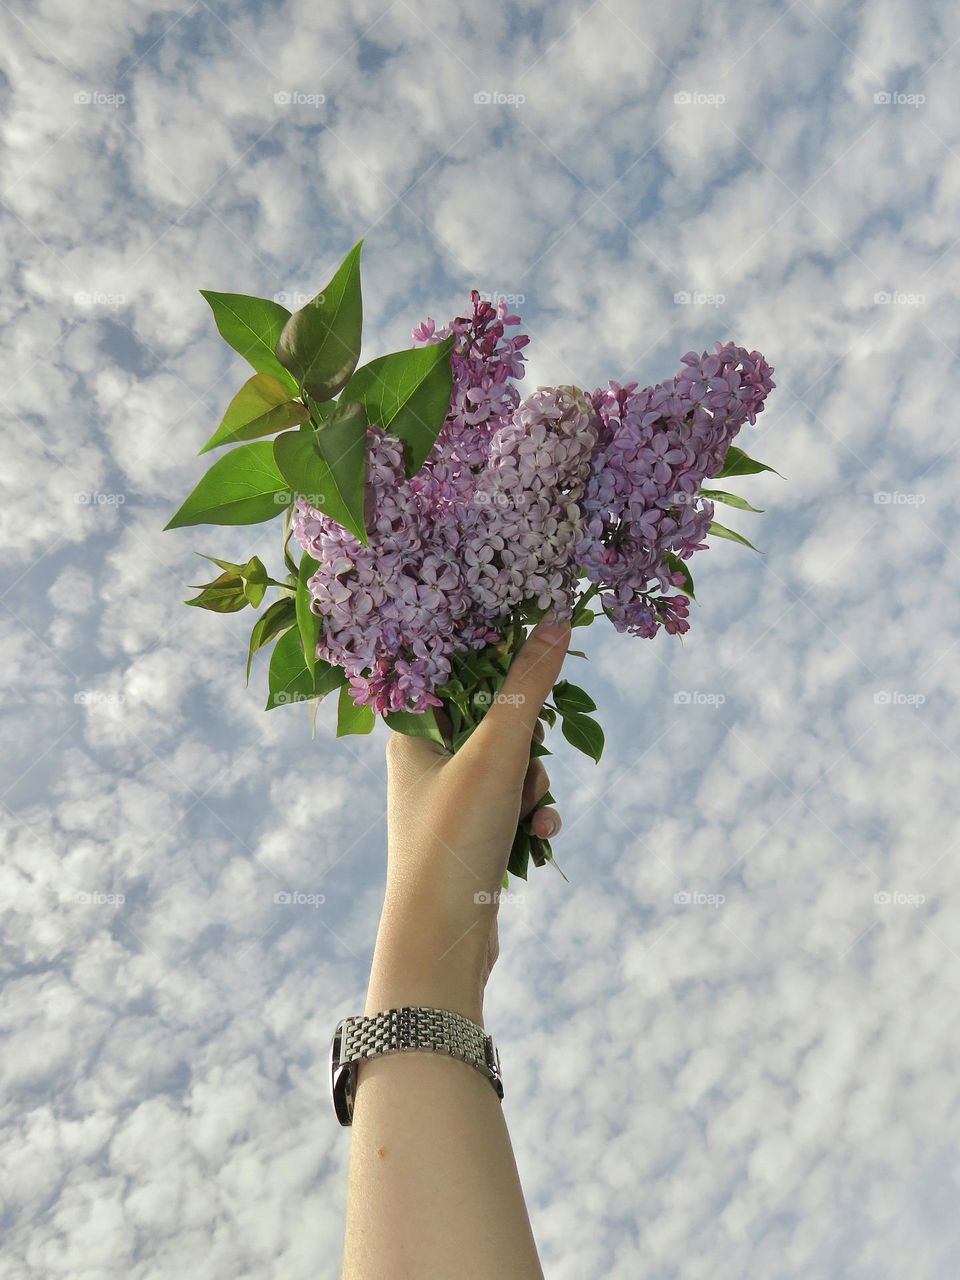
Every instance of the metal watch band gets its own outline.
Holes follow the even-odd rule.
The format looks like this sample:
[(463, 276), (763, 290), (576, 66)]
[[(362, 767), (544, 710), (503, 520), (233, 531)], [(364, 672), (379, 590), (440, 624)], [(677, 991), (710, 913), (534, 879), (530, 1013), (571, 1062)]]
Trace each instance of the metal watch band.
[(358, 1064), (363, 1059), (384, 1054), (414, 1050), (442, 1052), (465, 1061), (488, 1076), (500, 1100), (503, 1094), (499, 1054), (491, 1036), (480, 1026), (461, 1014), (450, 1010), (422, 1007), (401, 1007), (366, 1016), (348, 1017), (337, 1025), (331, 1052), (331, 1079), (334, 1107), (341, 1125), (351, 1125)]

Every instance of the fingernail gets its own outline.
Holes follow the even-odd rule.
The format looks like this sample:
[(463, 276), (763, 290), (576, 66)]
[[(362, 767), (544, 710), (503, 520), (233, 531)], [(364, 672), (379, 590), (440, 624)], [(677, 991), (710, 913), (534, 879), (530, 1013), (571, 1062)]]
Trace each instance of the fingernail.
[(535, 634), (539, 638), (551, 643), (556, 643), (564, 639), (570, 634), (571, 626), (569, 621), (561, 622), (557, 620), (555, 611), (551, 608), (535, 626), (530, 634)]
[(556, 818), (551, 817), (543, 821), (544, 838), (550, 838), (556, 834), (560, 829), (560, 825)]

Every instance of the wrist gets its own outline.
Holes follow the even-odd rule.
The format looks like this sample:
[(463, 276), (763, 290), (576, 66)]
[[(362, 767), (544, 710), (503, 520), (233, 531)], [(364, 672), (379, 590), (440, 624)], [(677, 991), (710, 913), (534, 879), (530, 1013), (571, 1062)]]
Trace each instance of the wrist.
[[(419, 917), (413, 922), (408, 921), (404, 912), (385, 902), (378, 932), (364, 1012), (368, 1015), (384, 1009), (408, 1006), (443, 1008), (460, 1013), (483, 1026), (483, 996), (486, 974), (477, 939), (451, 939), (434, 923)], [(473, 932), (479, 934), (486, 922), (479, 922)]]

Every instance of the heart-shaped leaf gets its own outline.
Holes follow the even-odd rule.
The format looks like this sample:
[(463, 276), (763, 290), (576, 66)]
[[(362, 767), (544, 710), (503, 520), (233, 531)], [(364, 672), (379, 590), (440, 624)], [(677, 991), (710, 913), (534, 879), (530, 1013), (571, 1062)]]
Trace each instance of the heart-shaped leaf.
[[(337, 482), (317, 442), (320, 433), (309, 423), (297, 430), (283, 433), (272, 443), (277, 467), (292, 490), (305, 498), (310, 505), (339, 523), (367, 546), (368, 540), (363, 522), (362, 479), (358, 502), (355, 479), (350, 506), (343, 501)], [(349, 483), (344, 477), (355, 476), (362, 466), (361, 477), (365, 474), (365, 453), (359, 452), (362, 447), (355, 433), (344, 455), (338, 459), (334, 441), (329, 441), (324, 450), (336, 459), (341, 484)], [(338, 432), (334, 439), (342, 445), (342, 435)], [(348, 425), (346, 432), (349, 439), (352, 428)], [(325, 432), (329, 424), (325, 424), (320, 431)]]
[(554, 685), (552, 693), (552, 701), (563, 717), (572, 713), (582, 713), (596, 710), (596, 703), (584, 690), (566, 680), (561, 680)]
[(280, 364), (292, 373), (301, 387), (317, 400), (328, 400), (343, 387), (356, 367), (359, 356), (362, 324), (362, 305), (359, 261), (362, 244), (361, 240), (349, 252), (326, 288), (302, 308), (289, 317), (279, 334), (275, 349)]
[(272, 442), (257, 442), (238, 446), (217, 460), (167, 524), (166, 529), (199, 524), (242, 525), (261, 522), (280, 515), (289, 501), (288, 485), (274, 461)]
[(450, 354), (456, 338), (452, 335), (442, 342), (396, 352), (380, 357), (357, 369), (344, 390), (344, 396), (363, 404), (370, 422), (390, 431), (405, 442), (405, 471), (410, 477), (419, 471), (431, 450), (448, 412), (452, 385)]
[(599, 723), (587, 715), (578, 713), (563, 716), (561, 726), (563, 735), (574, 747), (598, 762), (602, 753), (604, 744), (604, 733)]
[(200, 450), (201, 454), (219, 446), (273, 434), (309, 420), (309, 413), (302, 401), (291, 399), (289, 387), (271, 374), (259, 373), (249, 379), (231, 401), (218, 428)]
[(278, 359), (275, 351), (278, 340), (291, 314), (287, 309), (275, 301), (246, 295), (199, 290), (211, 307), (218, 330), (227, 343), (247, 360), (255, 370), (275, 376), (295, 394), (298, 389), (297, 381)]

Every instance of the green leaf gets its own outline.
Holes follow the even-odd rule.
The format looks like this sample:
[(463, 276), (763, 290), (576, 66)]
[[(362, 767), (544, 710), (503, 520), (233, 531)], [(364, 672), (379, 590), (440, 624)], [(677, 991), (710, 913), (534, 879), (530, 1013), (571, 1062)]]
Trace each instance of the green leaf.
[(347, 526), (366, 546), (367, 540), (364, 519), (367, 432), (368, 424), (366, 413), (362, 405), (341, 396), (332, 412), (323, 424), (311, 433), (314, 446), (327, 467), (339, 502), (350, 515), (352, 523)]
[(211, 308), (220, 334), (231, 347), (238, 352), (259, 372), (273, 375), (295, 393), (299, 385), (274, 354), (277, 342), (290, 316), (287, 309), (274, 301), (246, 295), (199, 290)]
[(312, 698), (322, 696), (345, 683), (347, 678), (343, 669), (317, 659), (313, 677), (307, 667), (301, 644), (298, 627), (291, 627), (280, 636), (272, 652), (268, 678), (269, 694), (266, 709), (307, 701)]
[(293, 492), (302, 495), (314, 508), (335, 520), (367, 546), (368, 540), (365, 528), (341, 499), (328, 464), (318, 451), (314, 441), (317, 434), (309, 423), (297, 430), (283, 433), (274, 440), (273, 449), (276, 466)]
[(746, 453), (735, 446), (730, 445), (726, 452), (722, 468), (712, 478), (724, 478), (730, 476), (752, 474), (767, 471), (780, 475), (775, 469), (750, 457)]
[(596, 613), (589, 609), (585, 609), (582, 613), (575, 612), (570, 623), (572, 627), (583, 627), (591, 625), (594, 621), (597, 615)]
[(596, 703), (584, 690), (566, 680), (561, 680), (554, 685), (552, 693), (552, 700), (562, 717), (573, 713), (582, 713), (596, 710)]
[(746, 546), (755, 551), (759, 550), (744, 537), (738, 533), (723, 526), (714, 521), (708, 526), (707, 533), (726, 538)]
[(362, 305), (359, 261), (362, 239), (348, 253), (325, 289), (286, 321), (276, 343), (276, 357), (310, 395), (321, 401), (331, 399), (345, 384), (356, 367), (359, 356), (362, 324)]
[[(238, 573), (226, 571), (209, 584), (203, 584), (200, 595), (184, 601), (185, 604), (222, 613), (235, 612), (245, 607), (249, 602), (244, 590), (244, 580)], [(202, 584), (193, 584), (198, 587)]]
[(450, 353), (455, 342), (455, 334), (440, 342), (396, 352), (377, 358), (354, 372), (343, 395), (364, 405), (370, 422), (387, 429), (405, 442), (405, 469), (408, 476), (416, 475), (431, 450), (448, 412), (452, 385)]
[(241, 445), (222, 456), (211, 467), (165, 527), (169, 529), (199, 524), (240, 525), (262, 522), (280, 514), (289, 501), (286, 482), (274, 460), (272, 442), (257, 442)]
[(251, 632), (246, 667), (246, 682), (249, 684), (251, 666), (254, 653), (264, 646), (280, 632), (295, 624), (296, 618), (294, 601), (288, 597), (284, 597), (271, 604), (257, 620)]
[(544, 720), (547, 725), (551, 728), (555, 726), (557, 715), (556, 711), (549, 707), (543, 706), (538, 714), (538, 718)]
[(680, 573), (685, 581), (679, 585), (679, 589), (695, 601), (694, 587), (692, 575), (686, 562), (672, 551), (664, 554), (664, 561), (672, 574)]
[(542, 866), (552, 857), (552, 852), (549, 840), (531, 833), (530, 836), (530, 860), (538, 867)]
[(320, 619), (311, 607), (311, 594), (307, 585), (308, 580), (317, 572), (318, 562), (309, 553), (303, 552), (299, 567), (295, 601), (295, 613), (307, 669), (313, 675), (316, 665), (316, 650), (320, 627)]
[(711, 490), (701, 488), (698, 495), (715, 502), (720, 502), (742, 510), (757, 513), (762, 513), (764, 509), (757, 508), (738, 495), (719, 490)]
[(288, 386), (272, 374), (258, 373), (248, 380), (231, 401), (218, 428), (200, 450), (200, 454), (222, 445), (269, 435), (309, 420), (309, 413), (303, 402), (291, 398)]
[(598, 762), (602, 753), (604, 744), (604, 733), (599, 723), (587, 715), (578, 713), (563, 716), (561, 724), (563, 735), (574, 747)]
[(530, 835), (527, 822), (520, 822), (511, 849), (507, 869), (508, 873), (526, 880), (530, 848)]
[(444, 739), (432, 707), (428, 707), (423, 713), (415, 713), (400, 711), (383, 713), (384, 722), (393, 730), (411, 736), (426, 738), (446, 747)]
[(349, 684), (344, 684), (340, 690), (338, 705), (337, 737), (355, 734), (368, 734), (373, 730), (376, 718), (373, 709), (367, 705), (358, 705), (354, 703)]
[(531, 743), (530, 757), (533, 759), (553, 754), (542, 744), (534, 739)]

